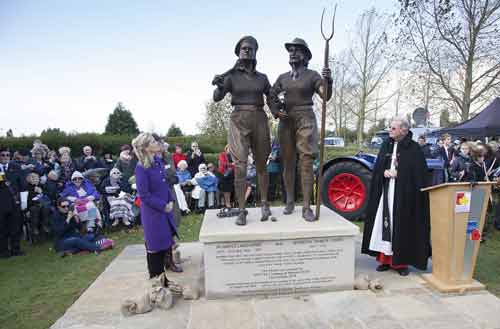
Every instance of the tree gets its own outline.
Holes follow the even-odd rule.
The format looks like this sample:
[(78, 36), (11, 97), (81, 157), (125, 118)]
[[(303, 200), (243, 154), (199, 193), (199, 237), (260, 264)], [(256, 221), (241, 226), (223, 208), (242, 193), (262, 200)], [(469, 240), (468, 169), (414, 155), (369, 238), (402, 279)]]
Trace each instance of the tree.
[[(357, 133), (357, 143), (360, 144), (363, 142), (364, 129), (368, 114), (373, 111), (378, 109), (384, 102), (380, 102), (374, 98), (375, 93), (389, 73), (393, 63), (390, 59), (390, 55), (387, 50), (389, 48), (388, 35), (388, 30), (390, 26), (390, 20), (384, 15), (378, 14), (374, 8), (372, 8), (361, 15), (358, 21), (354, 41), (350, 52), (353, 63), (353, 70), (354, 96), (357, 100), (357, 104), (354, 108), (353, 113), (357, 119), (356, 129)], [(375, 107), (371, 106), (374, 101), (376, 101)]]
[(183, 136), (183, 134), (180, 128), (181, 127), (176, 126), (175, 123), (172, 123), (168, 130), (167, 135), (167, 137), (174, 137)]
[(41, 132), (40, 137), (41, 139), (48, 138), (63, 138), (67, 136), (66, 132), (63, 131), (59, 128), (46, 128)]
[(228, 94), (222, 101), (216, 102), (211, 101), (206, 104), (204, 119), (201, 123), (198, 123), (198, 127), (202, 134), (215, 137), (226, 137), (228, 131), (230, 115), (232, 111), (231, 102), (231, 96)]
[(490, 99), (497, 92), (500, 85), (500, 38), (498, 37), (500, 28), (500, 0), (399, 0), (401, 7), (399, 20), (401, 28), (400, 35), (401, 49), (405, 49), (404, 45), (409, 45), (411, 50), (408, 57), (421, 70), (424, 66), (430, 74), (430, 84), (439, 86), (443, 95), (441, 101), (450, 102), (455, 106), (451, 107), (462, 121), (468, 119), (471, 113), (471, 109), (474, 104), (478, 106), (484, 101)]
[(112, 113), (108, 116), (108, 121), (105, 128), (105, 134), (126, 135), (135, 135), (139, 134), (139, 130), (136, 122), (133, 117), (131, 112), (125, 108), (121, 102), (119, 102)]
[(342, 132), (346, 131), (344, 128), (346, 123), (349, 109), (351, 108), (349, 104), (349, 96), (352, 90), (352, 84), (351, 80), (352, 78), (349, 71), (349, 67), (351, 66), (349, 54), (345, 51), (330, 60), (332, 68), (333, 83), (332, 86), (332, 97), (327, 104), (327, 117), (334, 127), (336, 136), (342, 136)]
[(442, 110), (440, 114), (439, 126), (442, 127), (449, 127), (450, 123), (450, 115), (448, 110)]
[(376, 134), (375, 133), (379, 131), (384, 130), (387, 128), (387, 123), (385, 118), (381, 118), (383, 119), (378, 120), (378, 122), (370, 127), (367, 134), (368, 136), (372, 136)]

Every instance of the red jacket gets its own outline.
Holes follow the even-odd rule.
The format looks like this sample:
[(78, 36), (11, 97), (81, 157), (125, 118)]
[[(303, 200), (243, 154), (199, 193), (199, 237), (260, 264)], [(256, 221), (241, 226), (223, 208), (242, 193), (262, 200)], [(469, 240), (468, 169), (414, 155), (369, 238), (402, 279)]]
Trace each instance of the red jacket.
[(223, 176), (227, 168), (232, 168), (234, 172), (235, 167), (234, 163), (229, 163), (228, 159), (227, 154), (226, 152), (221, 152), (218, 157), (218, 170)]
[(187, 157), (186, 155), (181, 153), (182, 154), (176, 153), (174, 151), (173, 155), (172, 155), (175, 168), (176, 170), (177, 168), (177, 164), (182, 160), (183, 160), (187, 161)]

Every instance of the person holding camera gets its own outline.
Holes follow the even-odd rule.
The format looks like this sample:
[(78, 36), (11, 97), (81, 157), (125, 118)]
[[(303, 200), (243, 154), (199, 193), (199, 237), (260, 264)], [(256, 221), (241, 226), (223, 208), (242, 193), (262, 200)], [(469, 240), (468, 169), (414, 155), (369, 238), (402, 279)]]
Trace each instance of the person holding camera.
[(187, 157), (188, 169), (192, 177), (194, 177), (198, 171), (199, 165), (203, 163), (206, 163), (205, 160), (204, 156), (201, 151), (197, 142), (195, 141), (191, 143), (191, 150), (187, 152)]
[(82, 227), (80, 219), (74, 210), (70, 205), (70, 201), (65, 198), (59, 198), (57, 201), (57, 210), (54, 211), (51, 219), (52, 231), (54, 235), (54, 244), (55, 250), (63, 256), (83, 251), (89, 251), (97, 254), (104, 250), (112, 248), (114, 244), (113, 240), (104, 238), (100, 239), (96, 239), (94, 234), (89, 234), (81, 235), (80, 231)]
[(80, 172), (84, 172), (91, 169), (101, 168), (105, 167), (101, 162), (100, 160), (96, 158), (93, 154), (93, 151), (91, 146), (88, 145), (83, 147), (83, 154), (78, 163), (78, 169)]

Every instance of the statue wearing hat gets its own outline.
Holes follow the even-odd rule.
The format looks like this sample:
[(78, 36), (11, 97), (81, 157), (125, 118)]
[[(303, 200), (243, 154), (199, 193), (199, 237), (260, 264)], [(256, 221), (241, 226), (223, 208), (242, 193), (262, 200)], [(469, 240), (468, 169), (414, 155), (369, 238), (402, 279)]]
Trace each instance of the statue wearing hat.
[(300, 171), (303, 199), (302, 217), (307, 221), (314, 221), (316, 218), (310, 206), (314, 180), (313, 167), (313, 158), (318, 152), (318, 131), (316, 119), (313, 109), (313, 94), (323, 95), (323, 79), (327, 79), (327, 98), (330, 99), (332, 92), (332, 82), (331, 73), (328, 68), (324, 68), (321, 75), (315, 71), (308, 69), (308, 64), (313, 55), (304, 39), (296, 38), (291, 42), (285, 43), (285, 47), (289, 54), (289, 60), (292, 70), (280, 75), (270, 91), (271, 103), (270, 108), (275, 118), (279, 118), (279, 140), (282, 159), (284, 183), (287, 197), (284, 215), (291, 214), (294, 210), (294, 193), (296, 156), (299, 155)]
[(231, 102), (233, 109), (230, 118), (228, 137), (229, 150), (235, 165), (235, 192), (239, 207), (238, 217), (236, 221), (237, 225), (246, 225), (245, 195), (248, 157), (250, 149), (254, 155), (260, 193), (262, 202), (261, 211), (261, 221), (266, 221), (272, 215), (267, 201), (268, 181), (269, 180), (266, 168), (266, 161), (271, 150), (270, 135), (267, 116), (263, 109), (264, 105), (264, 94), (269, 101), (270, 84), (266, 75), (256, 71), (256, 54), (258, 47), (257, 40), (251, 36), (243, 36), (236, 45), (235, 53), (238, 58), (233, 68), (223, 74), (215, 76), (211, 83), (217, 87), (214, 91), (213, 98), (215, 102), (222, 100), (227, 93), (231, 94)]

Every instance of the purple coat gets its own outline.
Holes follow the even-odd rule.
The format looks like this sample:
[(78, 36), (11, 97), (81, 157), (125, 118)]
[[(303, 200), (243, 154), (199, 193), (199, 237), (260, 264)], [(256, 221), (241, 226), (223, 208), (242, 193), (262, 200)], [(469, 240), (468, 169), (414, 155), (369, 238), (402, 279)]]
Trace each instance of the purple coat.
[(165, 213), (165, 207), (169, 201), (175, 201), (175, 197), (173, 194), (166, 178), (165, 165), (161, 159), (155, 157), (153, 162), (150, 168), (144, 168), (139, 162), (135, 169), (135, 173), (137, 190), (141, 200), (141, 219), (143, 227), (147, 250), (155, 252), (168, 249), (174, 244), (173, 235), (177, 235), (176, 227), (173, 217), (173, 211), (169, 213)]

